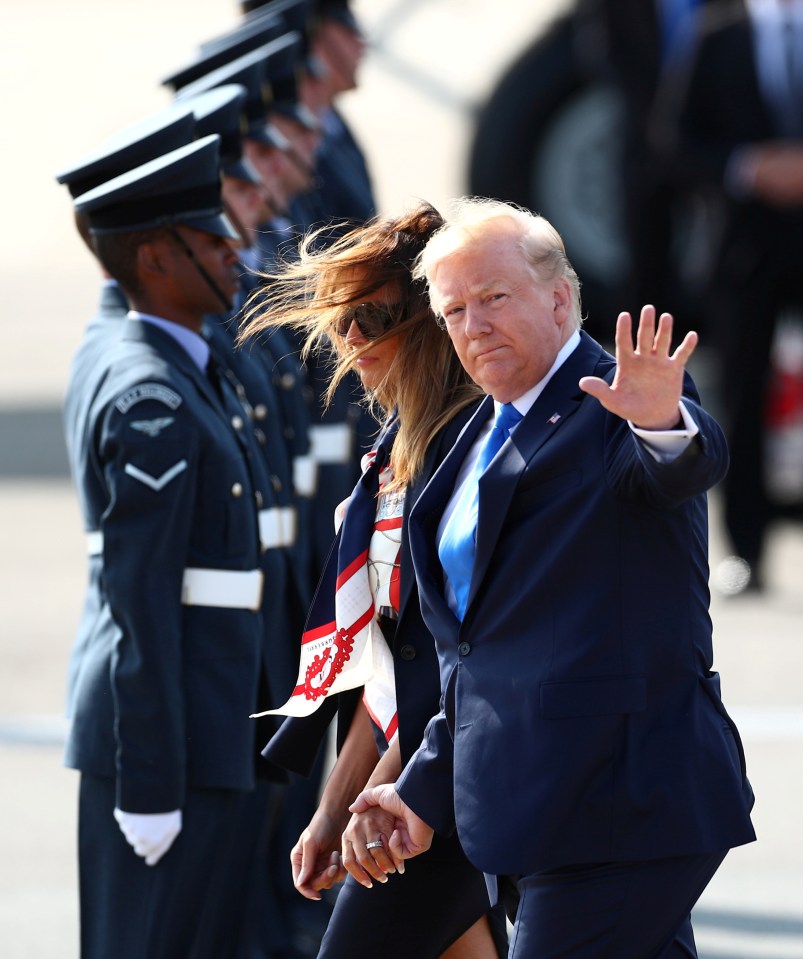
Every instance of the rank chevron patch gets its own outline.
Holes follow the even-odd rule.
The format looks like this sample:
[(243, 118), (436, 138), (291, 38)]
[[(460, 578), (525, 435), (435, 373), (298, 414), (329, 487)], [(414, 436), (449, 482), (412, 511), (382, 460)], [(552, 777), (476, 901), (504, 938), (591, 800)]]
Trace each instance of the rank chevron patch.
[(161, 491), (168, 483), (182, 472), (188, 467), (187, 461), (183, 459), (167, 470), (159, 477), (154, 477), (130, 463), (126, 464), (124, 469), (126, 474), (141, 482), (155, 491)]

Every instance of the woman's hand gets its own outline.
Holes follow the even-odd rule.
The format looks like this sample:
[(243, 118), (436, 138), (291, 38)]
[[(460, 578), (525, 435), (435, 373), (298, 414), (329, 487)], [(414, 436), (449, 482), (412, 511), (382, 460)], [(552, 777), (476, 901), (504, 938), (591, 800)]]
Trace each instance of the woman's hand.
[(308, 826), (302, 833), (292, 850), (290, 856), (294, 886), (307, 899), (320, 900), (320, 890), (327, 889), (345, 879), (346, 872), (341, 863), (339, 853), (342, 825), (319, 808)]
[[(403, 802), (391, 783), (366, 788), (349, 808), (354, 815), (346, 831), (353, 829), (356, 838), (343, 843), (343, 864), (356, 880), (368, 888), (372, 885), (370, 876), (382, 882), (387, 881), (387, 873), (395, 871), (404, 873), (404, 859), (416, 856), (427, 850), (432, 842), (433, 830)], [(368, 843), (380, 843), (382, 845), (369, 847)]]
[[(342, 844), (342, 863), (344, 868), (359, 882), (367, 888), (372, 888), (372, 879), (383, 883), (387, 881), (387, 875), (397, 872), (397, 865), (389, 851), (388, 838), (393, 833), (394, 817), (376, 805), (362, 813), (354, 814), (343, 833)], [(375, 844), (369, 847), (369, 843)]]

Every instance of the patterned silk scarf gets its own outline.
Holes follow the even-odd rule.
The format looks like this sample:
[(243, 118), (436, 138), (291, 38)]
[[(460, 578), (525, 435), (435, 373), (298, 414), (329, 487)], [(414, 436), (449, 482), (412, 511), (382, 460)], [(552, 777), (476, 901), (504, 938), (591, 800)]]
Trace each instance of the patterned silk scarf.
[(390, 452), (398, 425), (395, 416), (384, 430), (376, 447), (363, 458), (363, 472), (348, 502), (343, 522), (321, 578), (302, 637), (299, 672), (296, 685), (288, 701), (281, 706), (254, 716), (276, 714), (301, 717), (313, 713), (327, 696), (366, 684), (375, 671), (371, 637), (378, 628), (375, 622), (375, 602), (371, 587), (368, 564), (369, 548), (377, 520), (377, 497), (381, 486), (387, 482)]

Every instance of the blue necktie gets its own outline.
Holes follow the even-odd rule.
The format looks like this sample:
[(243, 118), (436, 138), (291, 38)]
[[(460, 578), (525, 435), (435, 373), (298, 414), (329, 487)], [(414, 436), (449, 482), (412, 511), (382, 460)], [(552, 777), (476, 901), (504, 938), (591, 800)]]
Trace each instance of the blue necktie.
[(481, 449), (472, 473), (466, 482), (459, 500), (444, 530), (438, 547), (439, 557), (455, 595), (457, 607), (456, 614), (461, 621), (465, 615), (475, 556), (478, 503), (478, 485), (480, 477), (509, 436), (511, 431), (523, 416), (508, 402), (500, 407), (492, 429)]

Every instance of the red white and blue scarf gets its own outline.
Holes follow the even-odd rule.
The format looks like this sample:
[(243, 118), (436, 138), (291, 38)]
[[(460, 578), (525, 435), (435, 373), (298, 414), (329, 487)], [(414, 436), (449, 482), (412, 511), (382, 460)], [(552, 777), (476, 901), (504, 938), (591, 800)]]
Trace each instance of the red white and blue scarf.
[(369, 546), (377, 525), (378, 494), (389, 478), (389, 457), (398, 424), (395, 417), (387, 426), (374, 449), (363, 458), (363, 472), (349, 500), (343, 521), (328, 559), (311, 607), (301, 642), (300, 666), (296, 685), (288, 701), (280, 707), (256, 715), (276, 714), (301, 717), (313, 713), (327, 696), (368, 684), (378, 666), (379, 696), (366, 697), (366, 706), (389, 740), (396, 732), (395, 698), (388, 686), (387, 670), (389, 665), (392, 687), (392, 659), (385, 643), (371, 643), (374, 635), (381, 639), (369, 574)]

